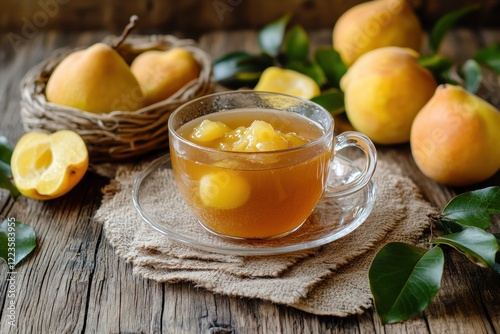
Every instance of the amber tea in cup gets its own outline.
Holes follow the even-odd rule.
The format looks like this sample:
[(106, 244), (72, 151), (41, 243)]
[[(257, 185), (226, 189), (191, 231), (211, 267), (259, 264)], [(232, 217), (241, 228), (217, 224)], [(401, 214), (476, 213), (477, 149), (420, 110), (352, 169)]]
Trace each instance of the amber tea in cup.
[[(375, 150), (369, 139), (358, 133), (347, 133), (337, 137), (334, 146), (333, 119), (327, 111), (310, 101), (282, 94), (248, 91), (235, 91), (210, 95), (192, 101), (178, 108), (169, 118), (169, 137), (172, 166), (179, 191), (200, 222), (207, 230), (220, 236), (242, 239), (265, 239), (283, 236), (294, 231), (305, 222), (320, 200), (356, 191), (366, 185), (372, 175), (376, 162)], [(367, 158), (366, 169), (351, 182), (341, 187), (328, 186), (329, 170), (336, 151), (346, 146), (357, 146), (365, 152)]]

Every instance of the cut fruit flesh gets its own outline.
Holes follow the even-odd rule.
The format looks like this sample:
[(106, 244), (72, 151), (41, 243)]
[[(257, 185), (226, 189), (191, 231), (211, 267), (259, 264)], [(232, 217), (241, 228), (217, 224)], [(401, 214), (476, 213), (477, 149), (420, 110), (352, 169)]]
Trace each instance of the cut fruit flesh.
[(39, 199), (49, 199), (58, 197), (63, 195), (73, 188), (82, 178), (88, 167), (88, 152), (84, 141), (77, 133), (67, 130), (61, 130), (51, 135), (34, 132), (25, 134), (17, 143), (12, 156), (11, 162), (12, 172), (16, 186), (22, 194), (28, 197)]

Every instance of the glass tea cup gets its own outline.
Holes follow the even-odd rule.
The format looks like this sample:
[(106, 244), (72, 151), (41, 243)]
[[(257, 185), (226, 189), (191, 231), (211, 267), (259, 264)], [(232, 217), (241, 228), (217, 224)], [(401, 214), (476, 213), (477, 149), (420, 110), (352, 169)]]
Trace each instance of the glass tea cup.
[[(304, 223), (320, 201), (327, 201), (354, 193), (365, 187), (372, 177), (376, 164), (376, 150), (372, 142), (363, 134), (351, 131), (334, 136), (334, 118), (324, 108), (308, 100), (284, 94), (252, 91), (230, 91), (200, 97), (181, 106), (170, 115), (168, 123), (170, 154), (176, 184), (183, 198), (203, 227), (217, 236), (238, 239), (265, 239), (282, 237), (296, 230)], [(283, 133), (295, 133), (309, 140), (305, 143), (294, 147), (269, 151), (232, 151), (203, 146), (189, 139), (187, 135), (205, 119), (230, 124), (247, 127), (255, 120), (265, 121)], [(366, 160), (364, 169), (352, 177), (348, 183), (335, 185), (329, 177), (337, 152), (347, 147), (357, 147), (363, 152)]]

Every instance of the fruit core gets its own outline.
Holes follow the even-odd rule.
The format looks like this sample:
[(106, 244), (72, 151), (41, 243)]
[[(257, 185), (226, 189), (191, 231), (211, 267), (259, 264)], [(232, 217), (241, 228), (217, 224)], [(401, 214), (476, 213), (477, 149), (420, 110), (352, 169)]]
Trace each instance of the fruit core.
[(27, 152), (26, 154), (33, 157), (34, 161), (31, 163), (27, 163), (19, 167), (20, 177), (31, 179), (39, 177), (41, 175), (49, 168), (53, 161), (53, 156), (51, 148), (49, 143), (41, 143), (40, 145), (34, 146), (29, 150), (33, 151), (31, 153)]

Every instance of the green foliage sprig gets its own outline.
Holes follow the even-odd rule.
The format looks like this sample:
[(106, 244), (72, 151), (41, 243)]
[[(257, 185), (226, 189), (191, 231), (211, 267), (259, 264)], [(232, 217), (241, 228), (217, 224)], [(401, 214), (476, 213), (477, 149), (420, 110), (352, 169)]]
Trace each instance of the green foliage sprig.
[(438, 53), (440, 45), (442, 40), (451, 27), (457, 22), (472, 11), (479, 9), (479, 4), (474, 4), (472, 5), (466, 6), (459, 9), (446, 14), (435, 23), (429, 37), (429, 45), (431, 49), (432, 53)]
[[(403, 321), (419, 315), (431, 302), (439, 290), (443, 273), (445, 256), (442, 247), (447, 246), (452, 247), (478, 265), (491, 268), (500, 274), (500, 261), (497, 255), (500, 248), (500, 236), (487, 231), (492, 226), (491, 215), (500, 213), (500, 187), (491, 187), (462, 194), (452, 199), (440, 213), (430, 216), (431, 224), (441, 231), (443, 235), (431, 238), (428, 249), (398, 242), (386, 244), (376, 255), (369, 270), (369, 278), (376, 311), (383, 324)], [(330, 47), (323, 47), (314, 51), (311, 58), (309, 39), (304, 29), (298, 25), (286, 29), (291, 16), (287, 15), (267, 25), (257, 34), (261, 51), (258, 55), (241, 52), (234, 52), (216, 60), (214, 68), (216, 81), (231, 88), (252, 87), (257, 83), (263, 70), (270, 66), (278, 66), (295, 70), (313, 78), (321, 86), (321, 95), (311, 98), (335, 115), (344, 111), (343, 93), (340, 89), (340, 80), (347, 70), (338, 52)], [(429, 35), (429, 52), (420, 56), (419, 63), (432, 72), (438, 82), (461, 85), (471, 93), (476, 93), (482, 83), (484, 67), (493, 70), (496, 74), (500, 74), (500, 45), (492, 45), (479, 50), (473, 57), (462, 64), (458, 64), (453, 60), (439, 54), (439, 48), (445, 35), (452, 26), (466, 15), (478, 9), (478, 5), (472, 5), (450, 12), (437, 21)]]
[(457, 64), (452, 60), (443, 56), (438, 53), (442, 40), (450, 28), (461, 19), (475, 10), (479, 9), (479, 4), (473, 4), (456, 10), (446, 14), (436, 22), (429, 35), (429, 47), (431, 52), (421, 56), (419, 60), (420, 64), (431, 71), (439, 83), (448, 83), (456, 85), (460, 85), (473, 94), (477, 92), (480, 87), (484, 77), (483, 73), (485, 69), (493, 70), (497, 76), (500, 74), (500, 45), (493, 45), (480, 49), (472, 58), (467, 60), (462, 64)]
[(333, 114), (343, 113), (344, 109), (343, 93), (339, 88), (340, 79), (348, 69), (343, 63), (338, 52), (329, 47), (321, 47), (314, 51), (310, 58), (310, 42), (307, 33), (301, 25), (295, 25), (287, 29), (291, 16), (287, 14), (276, 21), (265, 26), (258, 32), (258, 39), (260, 52), (256, 54), (239, 51), (230, 53), (219, 58), (214, 61), (214, 80), (224, 86), (234, 89), (245, 87), (253, 88), (258, 81), (263, 71), (271, 65), (294, 70), (312, 78), (321, 87), (321, 94), (310, 99), (323, 106)]
[[(25, 258), (36, 246), (36, 239), (35, 232), (31, 226), (22, 223), (11, 219), (4, 219), (0, 224), (0, 258), (4, 260), (8, 265), (10, 270), (13, 270), (15, 266)], [(12, 181), (12, 175), (10, 163), (13, 150), (6, 137), (0, 135), (0, 187), (9, 191), (11, 196), (15, 201), (20, 196), (20, 192)], [(15, 254), (15, 258), (11, 260), (11, 254)]]
[(500, 237), (487, 231), (492, 225), (491, 215), (500, 214), (500, 187), (496, 186), (469, 192), (459, 195), (452, 199), (439, 214), (434, 214), (429, 216), (431, 223), (443, 231), (443, 235), (431, 239), (429, 250), (404, 243), (396, 242), (385, 245), (376, 255), (369, 270), (369, 280), (376, 311), (383, 324), (403, 321), (418, 316), (431, 302), (439, 290), (444, 266), (444, 254), (441, 248), (442, 245), (453, 247), (477, 265), (490, 268), (500, 274), (500, 260), (497, 255), (500, 248)]
[(13, 221), (13, 219), (4, 219), (0, 224), (0, 258), (6, 262), (11, 272), (13, 269), (35, 249), (37, 243), (36, 240), (36, 235), (34, 229), (30, 226), (17, 221)]

